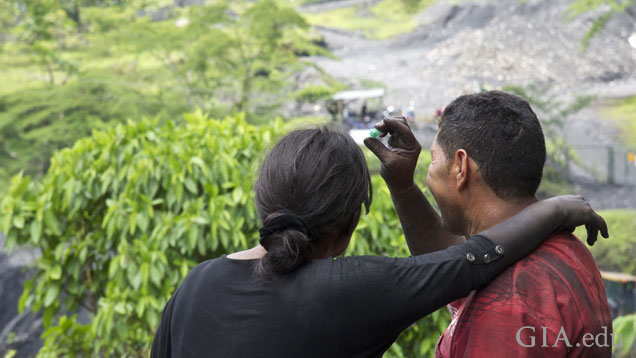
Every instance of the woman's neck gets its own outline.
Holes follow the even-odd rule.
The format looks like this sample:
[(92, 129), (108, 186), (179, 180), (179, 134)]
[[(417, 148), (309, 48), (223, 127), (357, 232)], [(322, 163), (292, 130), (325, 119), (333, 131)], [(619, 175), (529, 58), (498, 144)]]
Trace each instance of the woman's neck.
[(247, 250), (237, 252), (227, 255), (227, 258), (237, 260), (244, 260), (261, 259), (267, 251), (260, 245), (256, 246)]
[[(310, 259), (319, 259), (334, 256), (338, 256), (342, 254), (348, 245), (351, 236), (344, 238), (332, 235), (320, 239), (313, 247)], [(263, 246), (259, 245), (247, 250), (237, 252), (227, 255), (227, 259), (244, 260), (261, 259), (267, 252)]]

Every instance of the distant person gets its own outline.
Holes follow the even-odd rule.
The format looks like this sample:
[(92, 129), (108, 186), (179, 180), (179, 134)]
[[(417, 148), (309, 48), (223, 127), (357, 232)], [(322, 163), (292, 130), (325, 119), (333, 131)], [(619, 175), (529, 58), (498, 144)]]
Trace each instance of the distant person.
[(409, 103), (406, 113), (406, 118), (407, 122), (414, 122), (415, 120), (415, 102), (411, 100)]
[[(402, 331), (422, 317), (486, 284), (507, 267), (530, 252), (551, 232), (561, 225), (570, 226), (585, 224), (593, 231), (606, 224), (581, 198), (569, 196), (554, 198), (533, 204), (512, 219), (474, 236), (465, 243), (438, 252), (405, 258), (377, 257), (335, 258), (345, 251), (364, 207), (368, 212), (371, 202), (371, 180), (362, 151), (349, 135), (324, 128), (294, 131), (283, 137), (264, 160), (254, 189), (256, 206), (263, 224), (259, 231), (260, 245), (248, 250), (202, 262), (191, 271), (166, 305), (152, 345), (151, 357), (219, 357), (324, 358), (381, 357)], [(443, 231), (435, 226), (420, 232), (420, 240), (436, 241)], [(392, 176), (398, 180), (412, 180), (412, 173), (403, 173), (398, 169)]]
[(437, 121), (441, 120), (445, 107), (444, 105), (443, 107), (441, 107), (436, 110), (433, 118)]
[(371, 118), (368, 111), (367, 103), (368, 102), (364, 101), (361, 110), (361, 118), (360, 116), (363, 126), (363, 128), (371, 128), (373, 125), (372, 121), (371, 123)]
[[(606, 295), (600, 273), (591, 254), (583, 244), (568, 231), (561, 230), (552, 233), (538, 249), (506, 270), (487, 286), (449, 304), (452, 321), (439, 340), (436, 350), (436, 358), (523, 357), (583, 357), (596, 358), (611, 357), (612, 323)], [(541, 181), (546, 155), (544, 137), (539, 121), (526, 100), (500, 91), (487, 91), (459, 97), (442, 111), (438, 134), (431, 147), (432, 160), (428, 169), (427, 184), (441, 211), (441, 219), (430, 220), (432, 209), (418, 188), (396, 188), (392, 191), (404, 193), (395, 204), (406, 235), (416, 235), (427, 228), (441, 226), (449, 232), (448, 237), (433, 243), (422, 240), (411, 251), (430, 252), (463, 242), (465, 238), (501, 223), (537, 201), (535, 194)], [(383, 161), (412, 172), (421, 148), (412, 136), (404, 135), (399, 148), (391, 152), (374, 139), (366, 143)], [(382, 130), (409, 132), (405, 124), (391, 118), (377, 127)], [(412, 212), (422, 212), (422, 218), (413, 217)]]

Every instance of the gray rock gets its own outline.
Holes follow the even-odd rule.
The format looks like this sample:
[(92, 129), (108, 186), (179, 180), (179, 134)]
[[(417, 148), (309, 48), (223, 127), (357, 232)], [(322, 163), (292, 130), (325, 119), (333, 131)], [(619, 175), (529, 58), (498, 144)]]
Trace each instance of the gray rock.
[[(23, 290), (24, 282), (33, 275), (32, 265), (39, 256), (34, 250), (20, 250), (8, 256), (0, 250), (0, 358), (9, 350), (17, 350), (17, 358), (26, 358), (35, 357), (42, 344), (39, 338), (42, 332), (42, 323), (40, 315), (28, 311), (18, 314), (18, 302)], [(3, 248), (4, 236), (0, 232), (0, 248)]]

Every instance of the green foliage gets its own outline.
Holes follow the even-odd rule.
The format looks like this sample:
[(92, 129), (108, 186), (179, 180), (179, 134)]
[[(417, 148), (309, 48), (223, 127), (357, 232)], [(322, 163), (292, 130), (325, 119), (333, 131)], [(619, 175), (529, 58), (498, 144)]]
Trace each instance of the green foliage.
[(0, 146), (0, 186), (21, 170), (37, 178), (46, 171), (53, 151), (71, 145), (74, 141), (107, 124), (145, 117), (173, 118), (181, 113), (201, 109), (215, 118), (246, 111), (248, 120), (258, 122), (279, 113), (282, 104), (293, 100), (293, 93), (301, 87), (290, 77), (309, 65), (301, 56), (329, 53), (317, 45), (308, 30), (308, 24), (292, 9), (268, 0), (251, 4), (235, 11), (226, 0), (184, 8), (175, 7), (172, 1), (152, 0), (12, 0), (0, 3), (0, 67), (9, 69), (0, 73), (0, 135), (5, 139)]
[[(45, 329), (40, 357), (147, 356), (164, 305), (192, 267), (205, 260), (255, 245), (259, 225), (251, 191), (255, 173), (264, 153), (286, 129), (280, 121), (259, 127), (248, 124), (241, 116), (216, 121), (199, 114), (186, 115), (183, 123), (143, 120), (92, 133), (91, 137), (79, 140), (73, 147), (56, 152), (45, 177), (38, 183), (21, 174), (14, 177), (8, 192), (0, 207), (0, 230), (6, 233), (6, 247), (28, 246), (40, 249), (42, 253), (35, 276), (27, 282), (19, 304), (20, 312), (27, 308), (42, 312)], [(371, 213), (362, 217), (346, 254), (409, 255), (387, 187), (377, 174), (373, 178), (375, 195)], [(422, 320), (405, 332), (386, 355), (390, 357), (405, 357), (422, 354), (432, 355), (435, 341), (447, 322), (447, 313), (440, 312)], [(424, 152), (417, 175), (417, 182), (423, 181), (430, 157)], [(76, 315), (67, 315), (82, 306), (90, 315), (89, 322), (80, 322)], [(371, 166), (378, 167), (376, 159), (367, 151)]]
[(613, 322), (614, 335), (622, 335), (623, 346), (619, 351), (619, 357), (627, 357), (631, 349), (636, 341), (636, 314), (619, 317), (617, 317)]
[(396, 342), (390, 348), (383, 357), (388, 358), (405, 358), (428, 357), (433, 357), (435, 353), (435, 349), (439, 336), (443, 333), (450, 321), (450, 313), (444, 308), (435, 312), (423, 319), (419, 321), (401, 334)]
[[(608, 211), (599, 211), (600, 215), (605, 219), (608, 226), (610, 237), (610, 241), (604, 242), (602, 238), (600, 242), (590, 248), (599, 268), (603, 270), (627, 273), (634, 275), (636, 274), (636, 261), (632, 258), (636, 257), (636, 238), (634, 234), (636, 231), (636, 210), (610, 210)], [(586, 237), (584, 228), (579, 228), (574, 232), (578, 237), (582, 238)]]
[(614, 119), (620, 130), (620, 133), (619, 133), (622, 143), (629, 148), (636, 151), (636, 97), (631, 97), (616, 101), (610, 102), (608, 110), (606, 110), (608, 117)]
[[(54, 156), (49, 171), (41, 183), (32, 183), (28, 177), (16, 176), (2, 205), (2, 229), (6, 234), (8, 248), (15, 244), (36, 246), (43, 251), (36, 276), (25, 284), (25, 292), (20, 301), (20, 310), (28, 307), (44, 312), (45, 344), (39, 356), (145, 356), (167, 299), (192, 267), (197, 263), (220, 254), (248, 247), (248, 239), (254, 237), (258, 224), (251, 193), (252, 180), (255, 164), (274, 136), (281, 132), (282, 122), (260, 128), (249, 125), (240, 117), (218, 121), (210, 120), (201, 115), (188, 115), (183, 126), (168, 122), (161, 127), (156, 120), (145, 120), (94, 133), (92, 137), (78, 141), (71, 149), (64, 149)], [(75, 316), (59, 317), (64, 308), (73, 311), (81, 305), (94, 315), (87, 325), (80, 324)]]
[(38, 177), (44, 174), (48, 167), (48, 161), (54, 151), (68, 146), (80, 137), (89, 135), (93, 128), (99, 128), (109, 122), (122, 122), (128, 118), (136, 118), (148, 113), (169, 115), (171, 108), (163, 108), (161, 101), (154, 101), (129, 84), (110, 81), (95, 76), (84, 82), (73, 82), (61, 87), (43, 87), (18, 91), (0, 98), (0, 134), (5, 138), (0, 145), (0, 165), (7, 171), (0, 174), (0, 182), (8, 182), (9, 175), (24, 170), (27, 174)]
[[(230, 16), (230, 9), (226, 3), (190, 7), (171, 16), (166, 21), (154, 22), (143, 19), (123, 25), (118, 21), (115, 28), (107, 33), (112, 49), (123, 48), (133, 52), (149, 54), (171, 74), (180, 92), (189, 105), (219, 113), (236, 112), (246, 112), (249, 118), (269, 115), (291, 96), (291, 75), (310, 65), (300, 59), (299, 55), (327, 54), (323, 49), (313, 44), (307, 32), (309, 26), (301, 16), (292, 9), (278, 5), (272, 0), (267, 0), (254, 3), (236, 16)], [(130, 33), (136, 33), (135, 38), (131, 40)]]
[(570, 20), (585, 13), (592, 12), (597, 14), (590, 27), (581, 40), (581, 45), (582, 51), (585, 51), (589, 46), (591, 39), (597, 34), (604, 29), (609, 20), (616, 15), (624, 12), (630, 7), (636, 5), (636, 0), (576, 0), (570, 4), (566, 12), (566, 19)]
[(313, 86), (308, 86), (298, 91), (294, 95), (294, 97), (297, 102), (304, 103), (313, 103), (331, 98), (336, 91), (336, 89), (332, 87), (321, 85), (311, 85)]

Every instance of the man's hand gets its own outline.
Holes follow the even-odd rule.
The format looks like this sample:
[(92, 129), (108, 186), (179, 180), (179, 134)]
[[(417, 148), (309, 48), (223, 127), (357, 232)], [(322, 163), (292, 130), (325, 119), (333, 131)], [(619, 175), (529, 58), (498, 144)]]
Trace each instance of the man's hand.
[(421, 147), (413, 134), (404, 117), (388, 117), (374, 127), (382, 132), (381, 138), (389, 134), (389, 144), (392, 148), (387, 148), (382, 142), (374, 138), (366, 138), (363, 143), (381, 160), (381, 174), (390, 190), (399, 192), (411, 189), (414, 185), (413, 178), (419, 155), (421, 151)]
[(581, 196), (573, 195), (565, 195), (538, 201), (528, 206), (512, 217), (494, 226), (479, 233), (489, 238), (497, 245), (502, 245), (505, 253), (504, 260), (509, 266), (531, 252), (554, 232), (560, 228), (571, 230), (580, 225), (585, 225), (587, 230), (587, 243), (592, 246), (596, 240), (599, 230), (605, 239), (609, 236), (606, 223), (603, 218), (599, 216)]
[(455, 236), (444, 229), (439, 216), (431, 206), (424, 195), (414, 182), (414, 173), (421, 148), (403, 117), (386, 118), (375, 126), (385, 137), (388, 133), (390, 149), (377, 139), (367, 138), (363, 142), (381, 160), (381, 174), (387, 184), (407, 242), (412, 255), (417, 255), (437, 251), (463, 242), (465, 238)]

